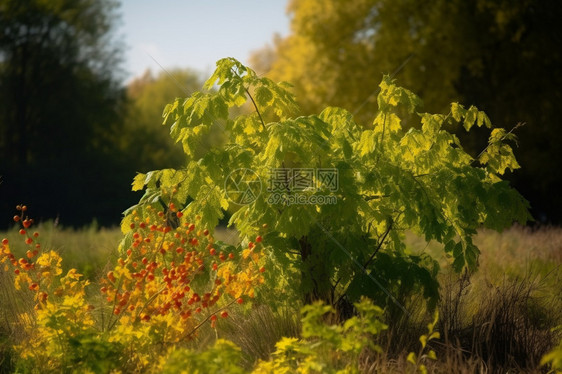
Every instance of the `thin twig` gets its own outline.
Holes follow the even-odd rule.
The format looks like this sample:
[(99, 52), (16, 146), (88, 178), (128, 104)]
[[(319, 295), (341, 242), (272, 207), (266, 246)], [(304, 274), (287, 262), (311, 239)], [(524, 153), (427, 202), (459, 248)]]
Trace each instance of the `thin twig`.
[(202, 321), (197, 325), (187, 334), (182, 338), (182, 340), (187, 338), (192, 335), (204, 324), (214, 315), (215, 315), (219, 312), (226, 309), (234, 303), (238, 299), (233, 299), (232, 301), (223, 307), (220, 308), (216, 310), (212, 313), (210, 314)]
[[(377, 247), (366, 262), (362, 267), (363, 269), (367, 269), (367, 267), (372, 261), (382, 246), (393, 225), (393, 221), (391, 221)], [(336, 302), (336, 304), (340, 302), (341, 300), (346, 294), (344, 291), (340, 296)], [(334, 291), (336, 287), (339, 282), (340, 282), (342, 278), (340, 277), (336, 282), (333, 287)]]
[(368, 201), (380, 199), (387, 197), (390, 197), (390, 195), (363, 195), (365, 201)]
[(393, 226), (394, 221), (391, 221), (386, 230), (384, 234), (377, 247), (363, 266), (365, 269), (371, 263), (378, 252), (384, 243), (387, 237)]
[(251, 100), (258, 115), (261, 123), (264, 130), (266, 129), (265, 123), (264, 121), (257, 105), (249, 91), (245, 86), (244, 88), (245, 90), (250, 99)]
[[(244, 89), (246, 93), (250, 99), (259, 117), (261, 123), (264, 130), (266, 129), (265, 123), (263, 119), (260, 111), (253, 97), (250, 93), (248, 89), (243, 84)], [(231, 70), (236, 76), (242, 80), (242, 78), (238, 73), (238, 72), (234, 70), (234, 68), (231, 69)]]

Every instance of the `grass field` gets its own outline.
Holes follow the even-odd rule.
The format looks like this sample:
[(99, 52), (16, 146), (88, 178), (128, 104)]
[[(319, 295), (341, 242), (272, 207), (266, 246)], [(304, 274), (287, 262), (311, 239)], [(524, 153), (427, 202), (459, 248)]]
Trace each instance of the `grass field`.
[[(406, 235), (407, 246), (414, 252), (429, 252), (441, 262), (441, 299), (438, 305), (440, 316), (436, 329), (441, 332), (441, 339), (434, 341), (431, 346), (437, 353), (438, 360), (427, 364), (430, 372), (530, 372), (544, 372), (539, 363), (540, 359), (561, 337), (550, 329), (562, 323), (562, 228), (546, 227), (536, 229), (514, 227), (502, 233), (481, 230), (474, 241), (482, 251), (479, 270), (473, 274), (453, 274), (437, 243), (427, 244), (412, 234)], [(244, 366), (250, 370), (258, 359), (266, 360), (275, 348), (275, 343), (283, 336), (298, 337), (300, 329), (299, 303), (286, 302), (284, 307), (274, 309), (266, 304), (255, 306), (251, 311), (231, 315), (218, 336), (215, 330), (205, 328), (191, 346), (195, 348), (207, 347), (219, 337), (231, 340), (242, 348)], [(78, 230), (61, 227), (50, 222), (37, 225), (44, 246), (59, 251), (64, 260), (65, 269), (76, 268), (94, 284), (118, 258), (117, 247), (122, 235), (119, 229), (98, 228), (94, 225)], [(415, 297), (404, 302), (412, 316), (392, 318), (388, 332), (380, 337), (378, 343), (385, 349), (382, 355), (364, 355), (360, 369), (364, 372), (404, 372), (408, 366), (405, 353), (417, 349), (419, 336), (425, 332), (427, 322), (431, 319), (420, 299)], [(10, 327), (10, 315), (6, 279), (0, 279), (2, 306), (0, 353), (7, 354), (16, 337)], [(14, 253), (22, 255), (26, 246), (19, 240), (17, 228), (0, 234), (9, 239)], [(237, 242), (236, 234), (226, 229), (219, 229), (216, 235), (218, 240)], [(0, 364), (3, 371), (9, 372), (11, 367), (5, 356)]]

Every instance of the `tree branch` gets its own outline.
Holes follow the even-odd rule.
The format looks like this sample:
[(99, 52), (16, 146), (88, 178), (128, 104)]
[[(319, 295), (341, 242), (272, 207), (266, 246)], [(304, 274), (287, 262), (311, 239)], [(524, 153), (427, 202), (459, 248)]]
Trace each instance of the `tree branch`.
[(252, 103), (259, 117), (261, 123), (264, 130), (266, 129), (265, 123), (260, 112), (258, 107), (252, 96), (247, 88), (244, 88)]
[(393, 223), (392, 219), (386, 230), (383, 236), (374, 252), (371, 255), (367, 261), (363, 266), (366, 269), (369, 264), (374, 260), (374, 258), (382, 246), (387, 236), (391, 230), (394, 222)]
[(369, 201), (373, 200), (380, 199), (391, 196), (389, 195), (363, 195), (363, 199), (364, 197), (365, 201)]

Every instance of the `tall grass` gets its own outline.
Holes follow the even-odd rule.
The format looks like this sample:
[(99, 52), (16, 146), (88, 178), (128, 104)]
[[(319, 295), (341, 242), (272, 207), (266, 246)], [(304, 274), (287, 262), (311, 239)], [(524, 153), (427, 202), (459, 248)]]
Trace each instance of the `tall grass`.
[[(81, 229), (68, 228), (58, 225), (53, 220), (33, 226), (32, 230), (40, 233), (38, 240), (44, 249), (52, 249), (58, 251), (64, 260), (63, 265), (65, 269), (76, 268), (79, 272), (92, 281), (98, 279), (106, 265), (117, 259), (117, 247), (122, 235), (119, 228), (99, 228), (95, 222)], [(23, 257), (27, 248), (18, 232), (19, 228), (14, 227), (13, 229), (0, 233), (0, 237), (9, 239), (12, 252)]]
[[(441, 339), (431, 344), (438, 356), (438, 362), (428, 364), (429, 372), (452, 373), (544, 372), (539, 366), (540, 357), (561, 337), (550, 329), (562, 323), (562, 228), (550, 227), (535, 229), (514, 227), (501, 233), (482, 230), (474, 240), (482, 251), (479, 270), (474, 273), (454, 274), (437, 243), (426, 243), (410, 234), (406, 237), (407, 246), (414, 252), (428, 251), (441, 262), (441, 298), (438, 307), (440, 313), (439, 328)], [(259, 359), (267, 359), (281, 336), (298, 336), (300, 329), (299, 302), (276, 309), (271, 305), (257, 303), (251, 309), (234, 313), (220, 324), (220, 336), (212, 329), (203, 330), (196, 344), (205, 346), (219, 337), (231, 340), (241, 347), (245, 354), (244, 363), (248, 369)], [(80, 230), (68, 229), (48, 222), (35, 227), (45, 248), (58, 250), (61, 254), (66, 268), (76, 268), (94, 283), (117, 257), (117, 248), (121, 235), (119, 228), (107, 229), (91, 225)], [(400, 373), (411, 369), (403, 353), (419, 349), (419, 338), (431, 316), (425, 308), (422, 297), (414, 297), (405, 304), (412, 316), (393, 316), (390, 328), (381, 338), (384, 354), (364, 354), (361, 359), (363, 371), (367, 373), (390, 372)], [(19, 324), (26, 323), (25, 316), (34, 311), (27, 291), (13, 291), (12, 275), (0, 268), (0, 372), (10, 372), (10, 345), (18, 340)], [(13, 252), (23, 256), (26, 247), (16, 229), (0, 233), (0, 237), (8, 237)], [(235, 233), (221, 228), (216, 235), (217, 239), (235, 244), (238, 240)]]
[(0, 373), (8, 373), (12, 371), (12, 348), (13, 342), (22, 341), (24, 332), (24, 326), (33, 322), (34, 307), (32, 291), (23, 289), (19, 290), (15, 290), (13, 286), (14, 282), (14, 278), (13, 274), (0, 265)]
[[(562, 228), (546, 227), (535, 229), (515, 226), (501, 233), (483, 229), (474, 240), (482, 251), (478, 272), (455, 275), (442, 257), (440, 316), (439, 330), (442, 334), (443, 347), (440, 351), (446, 362), (459, 362), (459, 356), (465, 362), (474, 362), (480, 372), (497, 373), (510, 371), (519, 372), (541, 372), (539, 365), (540, 358), (561, 338), (552, 328), (562, 323), (562, 236)], [(436, 252), (438, 246), (431, 242), (424, 250)], [(411, 246), (423, 247), (410, 237)]]

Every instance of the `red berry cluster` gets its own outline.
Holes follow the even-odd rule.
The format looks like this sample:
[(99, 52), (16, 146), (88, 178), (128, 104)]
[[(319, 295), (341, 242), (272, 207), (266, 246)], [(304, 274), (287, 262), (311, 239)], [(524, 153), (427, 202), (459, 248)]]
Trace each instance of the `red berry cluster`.
[[(11, 252), (8, 239), (4, 238), (1, 242), (2, 246), (0, 253), (0, 263), (10, 262), (13, 267), (13, 272), (16, 277), (16, 287), (19, 288), (25, 286), (30, 290), (36, 292), (35, 299), (40, 303), (45, 302), (48, 297), (48, 292), (42, 289), (41, 285), (43, 281), (47, 281), (47, 277), (52, 275), (48, 268), (47, 272), (45, 268), (49, 267), (48, 263), (37, 264), (37, 260), (42, 250), (41, 245), (38, 241), (39, 233), (37, 232), (30, 233), (29, 230), (33, 224), (35, 222), (26, 215), (28, 209), (26, 205), (17, 205), (16, 209), (19, 213), (13, 217), (13, 221), (21, 226), (19, 233), (22, 237), (27, 249), (25, 257), (18, 258)], [(38, 303), (37, 307), (41, 306)]]
[[(102, 281), (101, 291), (110, 305), (114, 315), (126, 316), (136, 323), (156, 323), (168, 318), (181, 323), (186, 334), (176, 339), (187, 337), (205, 321), (209, 320), (214, 328), (217, 314), (224, 318), (228, 316), (227, 308), (234, 303), (242, 304), (244, 296), (253, 297), (253, 287), (263, 282), (261, 274), (265, 269), (258, 266), (256, 262), (262, 258), (257, 254), (251, 258), (243, 258), (232, 251), (220, 250), (207, 228), (199, 229), (197, 225), (201, 217), (195, 217), (194, 221), (188, 221), (186, 216), (173, 205), (169, 204), (168, 209), (177, 216), (179, 224), (175, 229), (171, 225), (166, 213), (150, 207), (144, 210), (143, 216), (134, 211), (128, 235), (133, 239), (128, 248), (122, 248), (123, 256), (117, 260), (118, 264)], [(255, 243), (261, 243), (261, 237), (257, 237)], [(229, 271), (219, 271), (223, 267), (228, 267)], [(255, 244), (250, 243), (249, 249), (255, 248)]]

